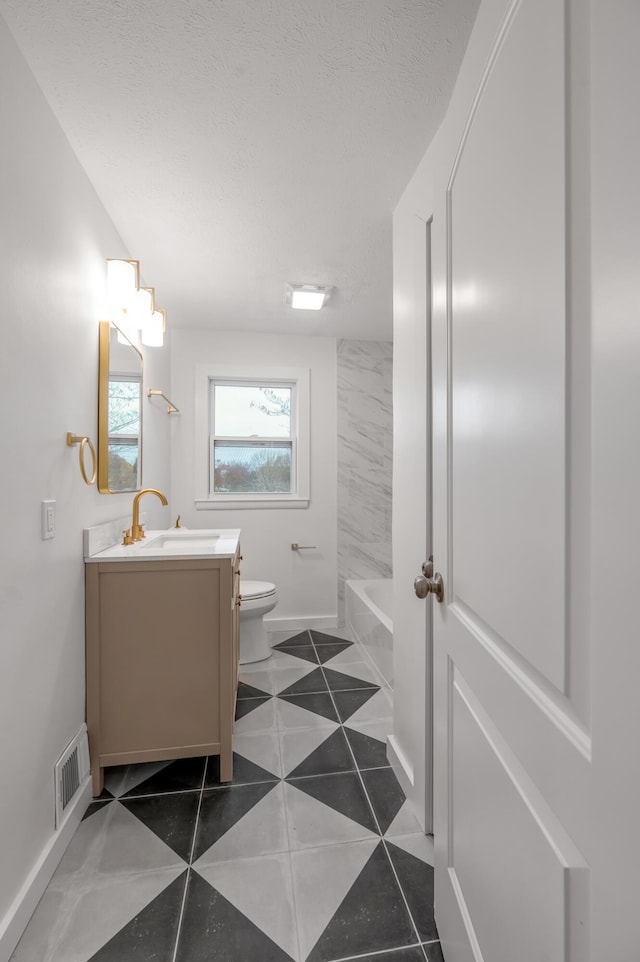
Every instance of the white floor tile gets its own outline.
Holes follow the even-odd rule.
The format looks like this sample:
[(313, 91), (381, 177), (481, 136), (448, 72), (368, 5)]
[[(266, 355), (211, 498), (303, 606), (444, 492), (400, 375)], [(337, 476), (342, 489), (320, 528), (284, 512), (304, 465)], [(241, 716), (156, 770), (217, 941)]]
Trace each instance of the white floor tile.
[(275, 854), (271, 855), (207, 865), (199, 864), (197, 869), (200, 875), (296, 961), (300, 958), (294, 909), (294, 901), (289, 854)]
[(405, 801), (399, 810), (393, 821), (385, 833), (385, 838), (395, 841), (396, 836), (412, 835), (421, 833), (421, 828), (412, 810), (409, 802)]
[(243, 757), (271, 773), (279, 778), (283, 777), (283, 772), (278, 734), (273, 732), (235, 733), (233, 737), (233, 750)]
[(265, 667), (247, 672), (242, 665), (239, 672), (239, 682), (258, 689), (268, 694), (273, 694), (274, 690), (273, 671)]
[(70, 882), (65, 888), (48, 888), (40, 902), (10, 962), (86, 962), (109, 940), (186, 869), (182, 866), (155, 872), (146, 872), (136, 875), (102, 877), (98, 880), (94, 879), (90, 886)]

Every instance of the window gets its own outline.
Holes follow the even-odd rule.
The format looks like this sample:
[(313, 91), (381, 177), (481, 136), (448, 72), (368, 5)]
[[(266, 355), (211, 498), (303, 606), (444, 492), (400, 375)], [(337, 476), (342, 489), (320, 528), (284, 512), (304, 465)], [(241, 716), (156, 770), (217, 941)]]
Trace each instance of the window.
[(212, 426), (210, 478), (212, 482), (212, 494), (241, 494), (291, 493), (295, 488), (295, 385), (269, 382), (258, 384), (248, 382), (240, 383), (213, 380), (211, 384), (211, 420)]
[[(236, 369), (204, 373), (204, 366), (199, 366), (196, 381), (196, 426), (205, 454), (204, 463), (196, 461), (197, 475), (204, 469), (203, 497), (196, 498), (196, 506), (201, 509), (223, 507), (307, 506), (309, 493), (309, 371), (294, 369), (265, 369), (257, 377), (254, 369), (239, 376)], [(206, 428), (201, 422), (206, 391)]]

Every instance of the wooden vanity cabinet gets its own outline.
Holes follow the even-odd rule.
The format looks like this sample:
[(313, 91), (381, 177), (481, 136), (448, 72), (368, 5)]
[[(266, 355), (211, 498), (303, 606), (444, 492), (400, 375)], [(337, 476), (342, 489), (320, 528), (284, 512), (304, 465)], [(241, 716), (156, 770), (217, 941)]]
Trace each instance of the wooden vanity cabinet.
[(102, 793), (104, 767), (194, 756), (220, 754), (220, 781), (232, 780), (232, 737), (238, 676), (239, 636), (239, 553), (233, 558), (107, 562), (86, 562), (86, 609), (87, 720), (94, 796)]

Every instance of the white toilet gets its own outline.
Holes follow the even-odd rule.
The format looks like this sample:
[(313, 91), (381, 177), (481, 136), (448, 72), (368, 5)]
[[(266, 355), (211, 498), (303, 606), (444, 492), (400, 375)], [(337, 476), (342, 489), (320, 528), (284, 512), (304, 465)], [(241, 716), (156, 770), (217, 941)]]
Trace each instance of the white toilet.
[(269, 582), (257, 581), (240, 581), (240, 594), (241, 598), (239, 634), (240, 638), (240, 664), (246, 664), (263, 660), (272, 655), (262, 617), (276, 606), (278, 600), (275, 585)]

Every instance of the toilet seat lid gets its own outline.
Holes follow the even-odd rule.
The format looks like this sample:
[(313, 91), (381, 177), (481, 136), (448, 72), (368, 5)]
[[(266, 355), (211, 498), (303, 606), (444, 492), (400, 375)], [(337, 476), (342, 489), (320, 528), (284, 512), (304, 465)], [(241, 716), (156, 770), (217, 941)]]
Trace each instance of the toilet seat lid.
[(240, 581), (240, 595), (246, 600), (266, 597), (275, 594), (275, 585), (271, 583), (262, 581)]

